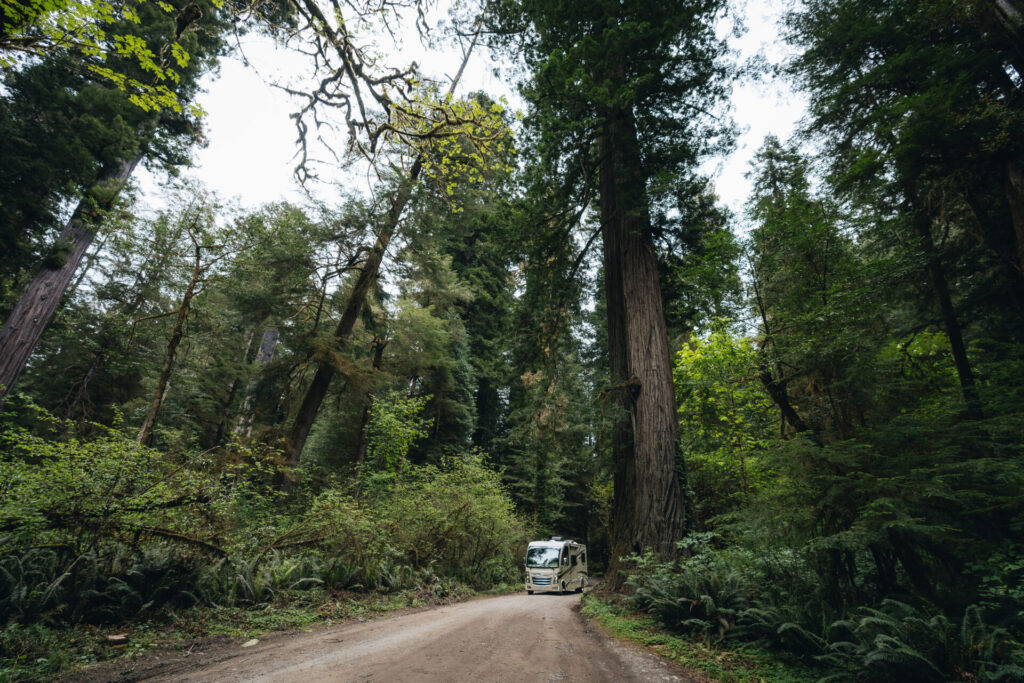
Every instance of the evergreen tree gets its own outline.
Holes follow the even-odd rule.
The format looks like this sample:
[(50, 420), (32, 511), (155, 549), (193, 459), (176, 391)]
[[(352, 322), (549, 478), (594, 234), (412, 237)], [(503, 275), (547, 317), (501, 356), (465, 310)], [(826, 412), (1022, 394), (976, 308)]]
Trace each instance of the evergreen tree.
[(670, 192), (692, 173), (696, 159), (723, 140), (716, 122), (704, 114), (725, 93), (724, 45), (715, 37), (713, 23), (725, 4), (716, 1), (660, 3), (638, 2), (506, 2), (499, 6), (496, 30), (512, 35), (533, 75), (523, 89), (531, 108), (528, 119), (550, 190), (553, 185), (563, 215), (545, 223), (559, 229), (583, 212), (594, 195), (600, 207), (612, 399), (621, 409), (612, 435), (615, 465), (614, 558), (649, 547), (664, 555), (672, 555), (685, 523), (681, 487), (676, 471), (677, 434), (668, 339), (652, 229), (662, 193)]
[(1007, 343), (1024, 339), (1024, 284), (1020, 170), (1017, 161), (1021, 148), (1021, 98), (1017, 35), (1001, 24), (998, 3), (980, 4), (907, 0), (881, 5), (854, 0), (808, 1), (789, 17), (790, 41), (804, 50), (788, 69), (812, 95), (812, 131), (821, 133), (828, 147), (837, 188), (847, 197), (871, 204), (881, 233), (887, 231), (928, 278), (928, 301), (948, 337), (967, 412), (975, 418), (984, 415), (975, 370), (969, 351), (972, 323), (982, 323), (987, 334)]
[[(115, 88), (100, 85), (75, 72), (58, 56), (30, 66), (14, 77), (13, 96), (40, 98), (16, 104), (2, 124), (31, 132), (30, 138), (15, 137), (13, 158), (23, 163), (12, 175), (26, 169), (30, 179), (44, 182), (30, 191), (29, 201), (13, 201), (10, 212), (5, 208), (0, 234), (5, 242), (22, 247), (19, 267), (25, 267), (25, 246), (42, 241), (34, 237), (40, 230), (53, 229), (52, 220), (61, 201), (78, 201), (76, 209), (56, 240), (51, 258), (35, 264), (36, 274), (25, 286), (0, 329), (0, 400), (10, 392), (55, 312), (98, 228), (98, 217), (109, 208), (139, 162), (175, 165), (187, 160), (187, 149), (197, 140), (197, 125), (192, 115), (170, 109), (145, 111), (131, 102), (129, 95)], [(212, 4), (205, 5), (208, 14), (193, 17), (204, 29), (180, 33), (174, 17), (155, 5), (145, 4), (138, 9), (144, 37), (177, 36), (193, 57), (182, 68), (174, 90), (184, 102), (195, 96), (199, 76), (214, 64), (223, 45), (224, 18)], [(60, 157), (39, 156), (54, 151), (47, 135), (60, 135), (78, 118), (88, 124), (77, 142), (72, 164), (65, 167)], [(23, 117), (59, 122), (60, 130), (35, 130)], [(24, 184), (19, 180), (6, 191), (19, 194)], [(92, 116), (81, 116), (78, 103), (83, 103)], [(51, 99), (54, 89), (67, 90), (75, 95), (59, 94)], [(24, 88), (16, 84), (21, 78), (28, 79)], [(60, 108), (72, 106), (71, 116)]]

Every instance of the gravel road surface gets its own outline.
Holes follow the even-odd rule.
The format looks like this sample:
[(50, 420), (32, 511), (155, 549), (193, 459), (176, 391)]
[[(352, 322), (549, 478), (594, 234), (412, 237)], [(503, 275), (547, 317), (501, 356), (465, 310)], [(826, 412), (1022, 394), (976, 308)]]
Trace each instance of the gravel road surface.
[(642, 649), (607, 638), (594, 630), (578, 612), (579, 595), (536, 595), (514, 594), (383, 617), (364, 622), (352, 622), (309, 633), (275, 635), (248, 648), (233, 645), (186, 662), (184, 655), (168, 657), (111, 680), (192, 681), (208, 683), (243, 681), (351, 682), (532, 681), (677, 681), (693, 683), (693, 679)]

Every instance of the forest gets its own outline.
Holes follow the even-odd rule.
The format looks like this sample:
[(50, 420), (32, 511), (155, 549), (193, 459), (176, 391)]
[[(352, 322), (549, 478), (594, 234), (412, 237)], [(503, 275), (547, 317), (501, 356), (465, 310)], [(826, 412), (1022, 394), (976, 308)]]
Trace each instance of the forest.
[[(742, 32), (743, 8), (728, 0), (352, 0), (0, 0), (0, 680), (51, 679), (115, 654), (94, 644), (90, 629), (159, 622), (187, 630), (211, 609), (302, 611), (310, 620), (349, 616), (346, 599), (445, 600), (487, 590), (521, 590), (525, 542), (558, 534), (585, 542), (615, 608), (647, 614), (665, 631), (714, 652), (755, 651), (800, 668), (795, 681), (1024, 681), (1024, 1), (1014, 0), (797, 0), (784, 4), (780, 33), (789, 55), (781, 64), (739, 60), (725, 25)], [(203, 80), (255, 36), (302, 55), (313, 74), (308, 89), (293, 89), (297, 182), (314, 186), (332, 165), (374, 178), (370, 192), (341, 184), (323, 199), (240, 208), (188, 174), (204, 136)], [(740, 130), (729, 114), (730, 92), (744, 79), (789, 82), (810, 104), (795, 135), (765, 137), (748, 170), (753, 190), (739, 213), (721, 203), (709, 164), (734, 150)], [(445, 43), (462, 66), (446, 77), (391, 58), (399, 32)], [(466, 63), (491, 56), (518, 90), (518, 102), (458, 87)], [(143, 167), (163, 180), (158, 201), (147, 204), (136, 178)]]

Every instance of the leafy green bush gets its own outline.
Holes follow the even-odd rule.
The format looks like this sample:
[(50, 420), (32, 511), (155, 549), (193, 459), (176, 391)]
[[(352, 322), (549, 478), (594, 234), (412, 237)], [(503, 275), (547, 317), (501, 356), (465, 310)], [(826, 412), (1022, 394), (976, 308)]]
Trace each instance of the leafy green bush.
[(517, 549), (525, 540), (525, 528), (514, 512), (511, 501), (501, 485), (499, 475), (485, 466), (479, 453), (446, 458), (440, 467), (428, 466), (417, 469), (414, 474), (396, 486), (389, 499), (379, 502), (381, 523), (394, 537), (396, 548), (412, 567), (421, 567), (431, 563), (436, 571), (458, 577), (476, 586), (489, 586), (518, 576)]
[(654, 615), (670, 629), (693, 636), (702, 641), (720, 641), (735, 626), (739, 613), (749, 602), (752, 587), (747, 577), (713, 553), (706, 551), (678, 564), (657, 564), (651, 555), (630, 558), (635, 568), (628, 581), (633, 590), (632, 599), (638, 607)]
[[(667, 628), (705, 642), (756, 641), (815, 663), (831, 672), (827, 680), (874, 681), (943, 681), (952, 679), (976, 681), (1024, 681), (1024, 644), (1019, 642), (1020, 633), (991, 622), (991, 613), (981, 606), (971, 606), (955, 619), (938, 610), (887, 598), (877, 607), (863, 606), (852, 610), (849, 617), (829, 620), (829, 605), (819, 596), (793, 589), (807, 580), (799, 578), (810, 561), (795, 555), (776, 557), (759, 555), (736, 548), (716, 550), (712, 547), (713, 533), (693, 534), (681, 544), (690, 557), (675, 562), (659, 563), (651, 555), (631, 557), (632, 569), (628, 582), (633, 589), (632, 601), (640, 608), (656, 616)], [(789, 577), (779, 572), (788, 567)]]
[(410, 467), (384, 474), (390, 481), (357, 499), (337, 486), (317, 492), (301, 485), (286, 496), (269, 486), (274, 474), (244, 450), (216, 461), (204, 456), (172, 457), (139, 445), (115, 430), (104, 429), (92, 440), (44, 438), (25, 429), (7, 428), (0, 438), (0, 624), (111, 623), (163, 606), (266, 604), (307, 589), (396, 591), (418, 588), (438, 598), (458, 593), (460, 580), (485, 588), (517, 577), (516, 551), (525, 534), (496, 473), (486, 467), (479, 453), (449, 458), (439, 467)]

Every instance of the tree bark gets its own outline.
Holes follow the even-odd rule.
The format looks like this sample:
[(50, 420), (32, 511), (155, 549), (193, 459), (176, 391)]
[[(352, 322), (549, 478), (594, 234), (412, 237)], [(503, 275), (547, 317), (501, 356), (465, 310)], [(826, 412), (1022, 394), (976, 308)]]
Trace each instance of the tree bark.
[(926, 267), (940, 310), (946, 333), (949, 339), (954, 363), (969, 417), (973, 419), (983, 419), (982, 406), (963, 339), (962, 330), (951, 297), (948, 285), (931, 231), (931, 219), (923, 205), (916, 189), (908, 182), (904, 188), (911, 205), (913, 225), (920, 237), (926, 261)]
[(606, 110), (599, 140), (599, 200), (601, 211), (610, 370), (614, 403), (618, 409), (613, 428), (614, 495), (610, 571), (615, 585), (621, 585), (620, 557), (651, 549), (664, 558), (673, 556), (684, 527), (684, 504), (676, 463), (678, 428), (666, 323), (664, 313), (645, 184), (642, 174), (635, 120), (630, 111)]
[(166, 397), (171, 373), (174, 363), (177, 349), (183, 337), (184, 324), (191, 309), (191, 303), (195, 295), (195, 291), (205, 269), (202, 265), (202, 247), (196, 242), (194, 248), (194, 267), (193, 272), (178, 309), (174, 326), (167, 347), (164, 360), (153, 401), (138, 433), (137, 442), (141, 445), (147, 445), (152, 439), (156, 419)]
[(0, 330), (0, 405), (13, 388), (45, 330), (53, 319), (63, 294), (72, 280), (73, 276), (95, 236), (95, 220), (98, 212), (109, 208), (140, 160), (138, 156), (129, 160), (122, 160), (120, 164), (103, 174), (90, 193), (98, 202), (82, 199), (59, 237), (59, 242), (70, 245), (70, 250), (62, 266), (56, 269), (42, 268), (28, 285)]
[[(387, 216), (382, 226), (352, 289), (341, 317), (335, 328), (333, 336), (339, 348), (344, 349), (368, 297), (378, 280), (381, 263), (393, 237), (405, 208), (412, 194), (412, 189), (422, 170), (422, 160), (417, 158), (411, 169), (407, 180), (397, 189)], [(321, 361), (305, 394), (287, 437), (285, 448), (285, 463), (292, 466), (297, 464), (314, 421), (336, 371), (333, 365), (326, 361)]]

